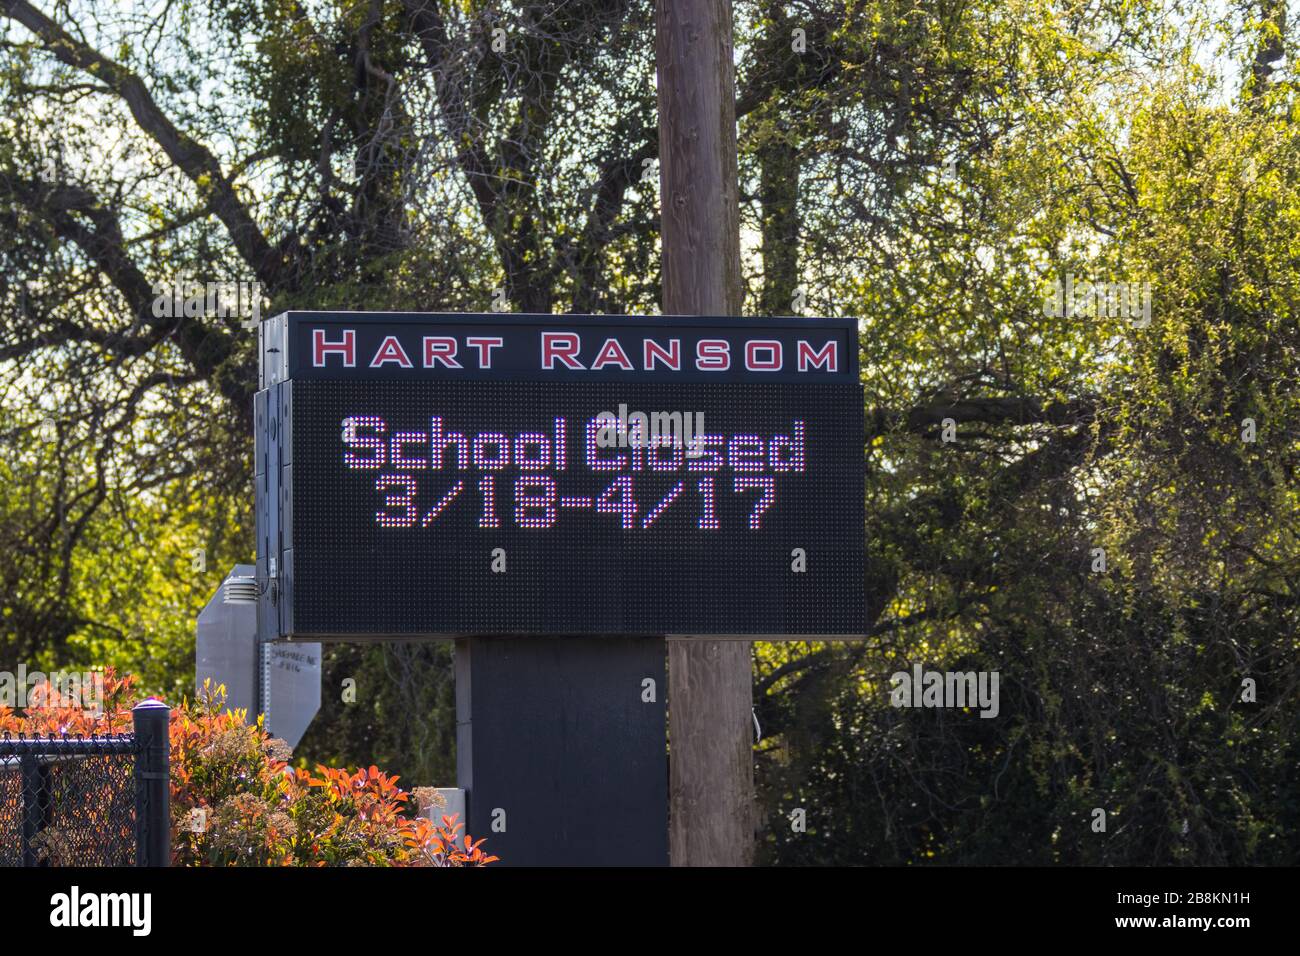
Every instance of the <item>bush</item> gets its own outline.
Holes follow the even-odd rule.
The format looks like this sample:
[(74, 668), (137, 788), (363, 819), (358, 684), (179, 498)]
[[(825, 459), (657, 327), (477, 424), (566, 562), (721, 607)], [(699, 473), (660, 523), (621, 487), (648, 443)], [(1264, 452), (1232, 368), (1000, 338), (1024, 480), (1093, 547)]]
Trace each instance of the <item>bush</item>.
[[(289, 746), (265, 733), (261, 718), (253, 725), (246, 723), (246, 712), (225, 710), (225, 688), (206, 684), (202, 694), (172, 710), (170, 719), (171, 791), (173, 866), (480, 866), (497, 860), (461, 830), (454, 814), (437, 822), (412, 815), (412, 796), (397, 785), (397, 779), (373, 766), (353, 772), (318, 765), (315, 771), (289, 766)], [(50, 689), (35, 688), (25, 714), (0, 706), (0, 732), (69, 735), (124, 733), (132, 730), (131, 708), (138, 700), (135, 678), (105, 671), (102, 715), (96, 716), (82, 709), (41, 706)], [(423, 788), (415, 794), (420, 810), (434, 806), (436, 792)]]

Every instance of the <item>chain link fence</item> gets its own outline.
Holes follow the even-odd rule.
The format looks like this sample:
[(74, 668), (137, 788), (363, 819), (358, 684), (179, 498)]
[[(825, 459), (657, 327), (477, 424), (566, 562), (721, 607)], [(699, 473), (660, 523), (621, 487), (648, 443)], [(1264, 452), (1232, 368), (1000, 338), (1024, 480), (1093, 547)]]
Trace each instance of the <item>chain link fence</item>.
[(0, 737), (0, 866), (165, 866), (170, 857), (168, 708), (157, 701), (148, 701), (134, 709), (134, 734), (99, 737)]

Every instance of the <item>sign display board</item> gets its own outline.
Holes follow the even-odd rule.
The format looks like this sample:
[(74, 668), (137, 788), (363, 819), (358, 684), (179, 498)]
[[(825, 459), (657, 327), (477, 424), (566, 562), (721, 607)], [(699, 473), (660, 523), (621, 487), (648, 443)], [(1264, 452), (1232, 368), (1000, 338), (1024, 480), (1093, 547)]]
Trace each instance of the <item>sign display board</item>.
[(306, 640), (489, 634), (619, 634), (795, 637), (861, 635), (863, 628), (863, 418), (855, 326), (851, 320), (338, 313), (285, 313), (263, 324), (263, 389), (258, 398), (259, 573), (271, 580), (258, 611), (262, 635)]

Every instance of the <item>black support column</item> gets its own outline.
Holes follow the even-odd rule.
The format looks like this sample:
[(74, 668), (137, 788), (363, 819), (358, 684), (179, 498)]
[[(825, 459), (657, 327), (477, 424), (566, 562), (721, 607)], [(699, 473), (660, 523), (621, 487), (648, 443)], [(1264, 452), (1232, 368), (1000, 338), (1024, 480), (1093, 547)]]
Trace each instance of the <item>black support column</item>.
[(458, 786), (467, 791), (468, 832), (506, 865), (665, 865), (668, 861), (665, 642), (654, 638), (528, 637), (463, 638), (456, 643), (457, 749)]

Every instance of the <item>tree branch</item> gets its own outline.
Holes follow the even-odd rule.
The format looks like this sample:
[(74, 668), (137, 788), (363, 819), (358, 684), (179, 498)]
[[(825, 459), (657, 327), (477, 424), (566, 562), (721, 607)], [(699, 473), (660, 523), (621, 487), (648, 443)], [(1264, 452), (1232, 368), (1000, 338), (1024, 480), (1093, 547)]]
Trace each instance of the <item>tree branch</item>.
[(279, 255), (259, 229), (222, 170), (218, 161), (206, 147), (178, 130), (156, 103), (141, 78), (73, 36), (25, 0), (0, 0), (0, 13), (22, 24), (40, 39), (45, 50), (62, 62), (87, 73), (101, 81), (124, 101), (141, 129), (155, 141), (178, 168), (198, 187), (201, 199), (209, 201), (216, 216), (225, 225), (236, 249), (260, 281), (269, 288), (279, 288), (282, 265)]
[(1095, 409), (1091, 399), (1044, 403), (1036, 397), (1001, 396), (994, 397), (953, 398), (903, 410), (877, 409), (867, 415), (866, 437), (869, 441), (882, 434), (899, 429), (913, 433), (924, 433), (950, 419), (959, 424), (975, 423), (1027, 425), (1031, 424), (1074, 425), (1091, 418)]

